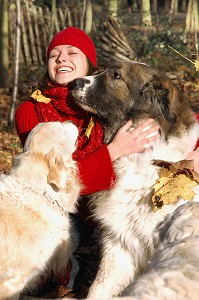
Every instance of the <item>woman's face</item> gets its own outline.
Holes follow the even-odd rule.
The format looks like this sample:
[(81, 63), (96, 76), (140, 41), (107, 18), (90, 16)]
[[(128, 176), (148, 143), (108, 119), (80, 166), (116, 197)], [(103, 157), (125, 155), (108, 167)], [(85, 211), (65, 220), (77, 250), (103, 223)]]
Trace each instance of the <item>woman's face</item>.
[(86, 76), (88, 71), (89, 67), (88, 61), (86, 56), (81, 50), (76, 47), (68, 45), (59, 45), (54, 48), (50, 53), (47, 66), (48, 68), (48, 73), (52, 82), (56, 83), (60, 85), (66, 85), (71, 81), (74, 79), (81, 77)]

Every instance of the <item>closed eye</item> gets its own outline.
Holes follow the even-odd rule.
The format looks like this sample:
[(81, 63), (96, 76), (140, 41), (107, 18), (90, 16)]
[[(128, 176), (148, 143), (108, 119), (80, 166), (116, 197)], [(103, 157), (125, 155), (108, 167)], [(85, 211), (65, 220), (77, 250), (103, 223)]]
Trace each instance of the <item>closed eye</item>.
[(58, 54), (52, 54), (49, 56), (49, 60), (50, 58), (54, 58), (58, 57)]

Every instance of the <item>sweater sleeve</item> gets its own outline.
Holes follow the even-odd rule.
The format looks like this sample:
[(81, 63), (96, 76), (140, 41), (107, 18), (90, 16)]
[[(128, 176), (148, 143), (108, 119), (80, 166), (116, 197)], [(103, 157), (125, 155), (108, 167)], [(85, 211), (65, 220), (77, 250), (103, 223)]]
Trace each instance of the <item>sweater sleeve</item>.
[(15, 113), (15, 124), (16, 130), (22, 145), (24, 147), (25, 142), (27, 137), (29, 133), (39, 122), (36, 111), (35, 111), (34, 107), (34, 103), (31, 100), (29, 101), (30, 100), (23, 102), (17, 109)]
[[(108, 189), (114, 181), (115, 177), (113, 167), (109, 153), (106, 145), (104, 145), (94, 152), (89, 155), (85, 158), (78, 160), (80, 178), (83, 184), (84, 188), (82, 191), (82, 195), (93, 193), (99, 191)], [(15, 124), (18, 136), (19, 136), (22, 146), (24, 146), (27, 137), (29, 133), (39, 122), (34, 106), (33, 102), (28, 100), (22, 103), (17, 109), (15, 115)]]
[(82, 180), (84, 187), (82, 194), (89, 194), (100, 191), (110, 188), (113, 183), (115, 179), (115, 175), (112, 163), (107, 146), (106, 144), (100, 148), (86, 157), (78, 161), (79, 165), (80, 177)]

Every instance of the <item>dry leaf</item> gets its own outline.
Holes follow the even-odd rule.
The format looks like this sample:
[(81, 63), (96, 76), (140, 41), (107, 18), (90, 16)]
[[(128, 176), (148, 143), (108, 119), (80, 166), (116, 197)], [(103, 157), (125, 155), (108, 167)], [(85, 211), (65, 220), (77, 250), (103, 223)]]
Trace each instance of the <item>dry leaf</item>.
[(46, 103), (46, 104), (50, 102), (51, 100), (51, 98), (49, 98), (45, 97), (39, 89), (35, 90), (32, 94), (31, 97), (37, 101), (38, 102)]
[[(193, 160), (183, 160), (176, 162), (163, 161), (159, 160), (154, 160), (154, 165), (156, 165), (162, 168), (163, 167), (169, 170), (174, 173), (179, 174), (185, 174), (190, 175), (198, 184), (199, 182), (199, 175), (194, 169), (194, 164)], [(159, 176), (161, 177), (161, 169), (160, 172)]]
[(199, 71), (199, 61), (198, 60), (194, 60), (194, 65), (196, 69), (196, 71)]
[(160, 170), (159, 173), (159, 177), (165, 177), (169, 179), (169, 178), (173, 177), (173, 173), (170, 169), (170, 168), (171, 167), (167, 168), (163, 166)]
[[(157, 190), (156, 191), (152, 197), (152, 201), (154, 206), (154, 211), (155, 211), (160, 208), (164, 205), (168, 204), (172, 204), (177, 201), (178, 201), (179, 198), (182, 198), (186, 200), (193, 200), (195, 194), (194, 193), (192, 189), (192, 187), (196, 186), (197, 184), (196, 182), (192, 180), (187, 176), (183, 174), (179, 174), (174, 177), (169, 179), (167, 183)], [(162, 177), (158, 180), (161, 181)]]
[(199, 174), (193, 170), (193, 161), (187, 160), (183, 160), (178, 162), (174, 163), (166, 161), (154, 161), (155, 165), (161, 166), (159, 173), (159, 177), (154, 186), (154, 193), (152, 197), (153, 207), (154, 205), (154, 211), (156, 211), (162, 207), (162, 206), (167, 204), (171, 204), (175, 202), (180, 198), (187, 200), (193, 200), (194, 196), (194, 191), (193, 193), (192, 187), (196, 186), (199, 182)]

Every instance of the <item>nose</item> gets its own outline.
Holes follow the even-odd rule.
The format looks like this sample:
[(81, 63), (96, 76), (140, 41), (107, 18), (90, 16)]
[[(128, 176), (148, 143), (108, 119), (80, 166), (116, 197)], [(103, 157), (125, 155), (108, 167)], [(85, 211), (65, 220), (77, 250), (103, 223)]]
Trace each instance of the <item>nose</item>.
[(63, 61), (64, 62), (68, 61), (68, 58), (66, 54), (64, 55), (65, 54), (61, 54), (57, 57), (57, 61), (62, 62)]
[(83, 88), (84, 87), (86, 83), (90, 83), (90, 81), (86, 79), (82, 78), (78, 78), (73, 80), (73, 85), (74, 89)]

